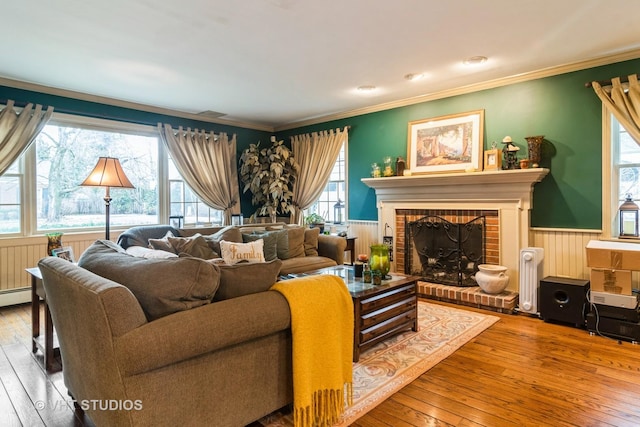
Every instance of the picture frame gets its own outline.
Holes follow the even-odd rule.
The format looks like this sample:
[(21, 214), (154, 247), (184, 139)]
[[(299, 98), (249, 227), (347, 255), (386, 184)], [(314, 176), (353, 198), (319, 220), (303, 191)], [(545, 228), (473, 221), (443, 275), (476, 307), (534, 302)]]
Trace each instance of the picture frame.
[(412, 174), (447, 173), (447, 172), (476, 171), (482, 170), (482, 155), (484, 144), (484, 110), (472, 111), (408, 122), (407, 161), (408, 166)]
[(502, 154), (500, 150), (496, 149), (484, 150), (484, 170), (501, 170), (501, 164)]
[(73, 249), (71, 246), (64, 246), (66, 247), (59, 248), (52, 250), (52, 255), (56, 257), (64, 259), (70, 262), (75, 262), (74, 254)]

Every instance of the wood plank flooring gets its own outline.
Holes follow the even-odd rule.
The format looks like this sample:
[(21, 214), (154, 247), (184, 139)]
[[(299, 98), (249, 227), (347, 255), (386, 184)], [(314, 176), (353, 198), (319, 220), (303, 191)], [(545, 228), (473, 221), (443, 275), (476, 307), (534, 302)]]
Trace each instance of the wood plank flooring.
[[(366, 427), (445, 426), (475, 427), (482, 426), (640, 426), (640, 346), (591, 335), (587, 331), (559, 324), (547, 323), (531, 316), (490, 313), (499, 316), (501, 320), (357, 421), (354, 426)], [(30, 305), (0, 308), (0, 426), (92, 426), (91, 420), (76, 418), (60, 373), (47, 374), (42, 367), (42, 356), (31, 352)], [(465, 310), (482, 311), (473, 308), (454, 306)]]

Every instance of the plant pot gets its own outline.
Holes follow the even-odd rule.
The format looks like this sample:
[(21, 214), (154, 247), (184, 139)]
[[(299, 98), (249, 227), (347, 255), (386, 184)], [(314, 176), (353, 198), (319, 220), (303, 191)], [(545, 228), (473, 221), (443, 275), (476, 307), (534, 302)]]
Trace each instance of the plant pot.
[(320, 234), (322, 234), (324, 233), (325, 223), (310, 223), (309, 226), (311, 228), (319, 228), (320, 230)]
[(498, 265), (482, 264), (477, 266), (479, 270), (475, 275), (475, 279), (477, 283), (484, 292), (490, 294), (498, 294), (503, 292), (509, 284), (509, 277), (506, 275), (507, 267)]

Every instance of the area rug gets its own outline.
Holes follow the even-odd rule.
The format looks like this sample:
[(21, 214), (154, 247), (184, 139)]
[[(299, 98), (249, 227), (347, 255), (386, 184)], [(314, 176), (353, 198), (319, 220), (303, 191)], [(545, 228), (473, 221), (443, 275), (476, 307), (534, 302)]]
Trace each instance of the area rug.
[[(336, 426), (347, 426), (353, 422), (454, 352), (463, 345), (500, 319), (496, 316), (488, 315), (460, 309), (419, 301), (418, 306), (419, 332), (410, 331), (399, 334), (363, 352), (358, 363), (353, 364), (353, 405), (348, 408)], [(294, 426), (291, 414), (273, 413), (258, 422), (265, 427), (275, 427)]]

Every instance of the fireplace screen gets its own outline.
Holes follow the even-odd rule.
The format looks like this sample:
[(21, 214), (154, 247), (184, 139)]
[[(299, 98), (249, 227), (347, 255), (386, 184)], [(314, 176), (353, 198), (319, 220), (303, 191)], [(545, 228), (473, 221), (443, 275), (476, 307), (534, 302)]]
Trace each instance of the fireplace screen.
[(474, 277), (478, 270), (477, 266), (484, 263), (485, 257), (485, 216), (479, 216), (466, 223), (456, 223), (450, 222), (439, 216), (430, 215), (411, 222), (405, 222), (405, 251), (406, 257), (404, 265), (406, 274), (421, 276), (425, 281), (456, 286), (477, 286)]

